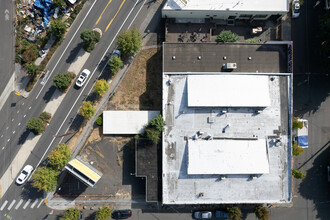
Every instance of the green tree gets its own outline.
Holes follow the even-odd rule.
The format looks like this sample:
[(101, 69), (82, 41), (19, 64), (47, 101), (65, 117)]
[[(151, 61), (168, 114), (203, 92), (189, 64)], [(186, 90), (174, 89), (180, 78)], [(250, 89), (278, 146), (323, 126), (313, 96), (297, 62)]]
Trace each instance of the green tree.
[(216, 42), (237, 42), (239, 39), (238, 35), (234, 33), (233, 33), (229, 30), (224, 30), (220, 32), (220, 34), (216, 36)]
[(302, 172), (294, 169), (293, 168), (292, 173), (293, 177), (299, 179), (304, 179), (306, 176), (307, 175)]
[(61, 220), (76, 220), (80, 218), (80, 211), (78, 209), (74, 208), (70, 208), (66, 210), (63, 215), (60, 219)]
[(43, 122), (45, 125), (45, 123), (49, 123), (51, 118), (51, 114), (47, 112), (42, 112), (39, 117)]
[(94, 91), (97, 95), (101, 96), (106, 93), (106, 92), (109, 88), (109, 84), (105, 81), (107, 80), (102, 79), (101, 80), (97, 80), (95, 85), (94, 87)]
[(60, 171), (69, 161), (72, 155), (72, 154), (67, 144), (61, 143), (63, 144), (58, 145), (56, 149), (52, 150), (49, 156), (48, 155), (49, 163), (55, 170), (56, 170)]
[(41, 167), (37, 169), (32, 176), (32, 186), (40, 191), (46, 192), (55, 190), (57, 184), (58, 178), (58, 173), (54, 170), (50, 168), (46, 167)]
[(294, 129), (299, 129), (303, 128), (303, 122), (302, 121), (298, 121), (298, 119), (296, 116), (293, 120), (292, 125)]
[(155, 144), (158, 144), (159, 140), (160, 140), (161, 132), (160, 132), (156, 129), (152, 127), (148, 128), (147, 127), (145, 131), (146, 133), (146, 137), (150, 140)]
[(84, 101), (82, 106), (80, 107), (79, 114), (86, 118), (86, 119), (90, 119), (95, 113), (95, 109), (91, 102), (89, 101)]
[(229, 219), (234, 220), (241, 220), (241, 219), (242, 214), (240, 208), (235, 206), (236, 207), (228, 207), (227, 210), (229, 215)]
[(60, 8), (64, 8), (66, 5), (65, 1), (63, 0), (53, 0), (53, 2), (55, 6), (56, 7)]
[(260, 220), (268, 220), (269, 218), (269, 213), (267, 209), (265, 208), (267, 207), (260, 206), (256, 206), (254, 210), (255, 213), (257, 218)]
[(162, 132), (163, 132), (165, 124), (165, 120), (164, 122), (163, 118), (161, 114), (158, 114), (155, 118), (151, 120), (149, 124), (150, 124), (150, 126), (154, 127), (157, 131)]
[(83, 47), (87, 52), (91, 52), (94, 48), (96, 43), (99, 42), (100, 38), (100, 34), (96, 31), (88, 30), (83, 30), (80, 35), (80, 37), (83, 41)]
[(39, 66), (37, 66), (37, 65), (33, 63), (30, 63), (26, 65), (25, 68), (27, 72), (28, 75), (32, 76), (32, 77), (36, 75), (39, 70)]
[(31, 118), (27, 123), (27, 128), (32, 131), (35, 135), (37, 135), (41, 134), (44, 130), (45, 128), (43, 122), (40, 118)]
[(112, 73), (116, 73), (122, 68), (123, 64), (123, 62), (119, 56), (114, 56), (113, 58), (109, 60), (110, 69)]
[(58, 89), (63, 92), (68, 88), (72, 80), (69, 73), (59, 73), (55, 75), (53, 79), (55, 85), (57, 89)]
[(293, 146), (292, 152), (294, 156), (298, 156), (303, 153), (304, 150), (303, 149), (300, 145), (297, 144), (299, 143), (294, 143)]
[(55, 36), (57, 41), (58, 41), (62, 40), (67, 27), (66, 28), (66, 24), (59, 19), (58, 19), (51, 21), (51, 28), (52, 32)]
[(118, 47), (121, 52), (125, 55), (134, 55), (137, 51), (141, 49), (142, 45), (142, 38), (137, 28), (135, 27), (134, 27), (130, 30), (125, 31), (118, 36)]
[(24, 62), (29, 63), (30, 63), (36, 60), (38, 56), (39, 52), (39, 51), (36, 45), (34, 44), (29, 44), (25, 50), (24, 51), (22, 55)]
[(111, 211), (108, 207), (104, 206), (105, 207), (99, 208), (99, 209), (96, 213), (95, 220), (107, 220), (109, 219), (111, 215)]
[(103, 120), (102, 116), (99, 116), (95, 122), (97, 125), (102, 126), (103, 122)]

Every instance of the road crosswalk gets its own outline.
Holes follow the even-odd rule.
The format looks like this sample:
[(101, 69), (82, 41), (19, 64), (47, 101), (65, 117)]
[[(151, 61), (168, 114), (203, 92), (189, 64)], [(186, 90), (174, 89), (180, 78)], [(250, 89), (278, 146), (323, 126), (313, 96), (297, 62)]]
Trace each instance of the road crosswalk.
[[(16, 203), (16, 199), (10, 202), (6, 200), (7, 201), (4, 201), (0, 208), (0, 211), (2, 211), (6, 209), (9, 211), (14, 207), (15, 210), (17, 210), (21, 207), (22, 209), (26, 209), (30, 204), (30, 208), (38, 208), (44, 203), (44, 199), (34, 199), (36, 200), (28, 199), (27, 201), (22, 199)], [(23, 202), (25, 204), (22, 206)], [(7, 205), (7, 209), (6, 207)], [(16, 204), (16, 207), (15, 205)]]

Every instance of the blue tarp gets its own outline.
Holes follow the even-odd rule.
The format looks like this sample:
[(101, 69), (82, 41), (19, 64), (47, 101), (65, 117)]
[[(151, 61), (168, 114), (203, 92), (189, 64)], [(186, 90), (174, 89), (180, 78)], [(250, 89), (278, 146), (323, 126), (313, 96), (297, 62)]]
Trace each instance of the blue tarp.
[(308, 136), (306, 135), (304, 136), (298, 136), (297, 140), (298, 144), (302, 147), (308, 147)]
[(43, 18), (44, 26), (48, 26), (47, 25), (49, 22), (49, 17), (51, 14), (50, 6), (53, 4), (52, 0), (36, 0), (33, 5), (34, 5), (34, 7), (38, 8), (42, 12), (44, 16)]

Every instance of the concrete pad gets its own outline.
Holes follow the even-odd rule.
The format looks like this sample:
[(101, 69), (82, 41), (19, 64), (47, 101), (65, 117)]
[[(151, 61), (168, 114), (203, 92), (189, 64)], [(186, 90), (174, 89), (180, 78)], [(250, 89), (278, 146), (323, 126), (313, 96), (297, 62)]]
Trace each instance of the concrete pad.
[(90, 54), (91, 53), (86, 52), (82, 47), (76, 56), (77, 58), (71, 65), (68, 70), (68, 72), (72, 72), (76, 74), (77, 75), (79, 74), (83, 66), (87, 60)]
[(58, 90), (56, 90), (51, 98), (51, 99), (46, 106), (44, 110), (45, 111), (52, 114), (53, 115), (54, 115), (59, 105), (60, 105), (66, 94), (67, 93), (63, 93)]

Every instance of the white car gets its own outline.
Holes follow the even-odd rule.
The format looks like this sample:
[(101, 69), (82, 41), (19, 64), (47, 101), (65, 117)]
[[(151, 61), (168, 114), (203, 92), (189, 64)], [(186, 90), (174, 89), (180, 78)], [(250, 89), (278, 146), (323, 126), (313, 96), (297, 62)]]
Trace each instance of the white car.
[(26, 165), (21, 172), (17, 178), (16, 181), (17, 184), (20, 185), (24, 183), (30, 175), (33, 170), (33, 167), (30, 165)]
[(90, 73), (91, 72), (87, 69), (84, 69), (80, 75), (79, 76), (76, 82), (76, 86), (81, 87), (83, 86), (87, 79)]
[(300, 5), (299, 0), (293, 0), (292, 3), (292, 18), (298, 18), (300, 14)]

